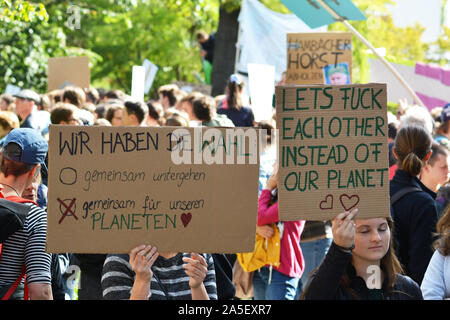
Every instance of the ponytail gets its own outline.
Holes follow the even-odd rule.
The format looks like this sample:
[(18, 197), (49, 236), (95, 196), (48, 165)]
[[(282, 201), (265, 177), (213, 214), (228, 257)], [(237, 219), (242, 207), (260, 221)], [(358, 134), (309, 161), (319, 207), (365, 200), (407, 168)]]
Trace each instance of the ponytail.
[(410, 175), (415, 176), (417, 176), (420, 172), (424, 163), (418, 157), (414, 152), (410, 152), (403, 160), (400, 166), (402, 170), (407, 171)]
[(395, 152), (397, 156), (399, 169), (404, 170), (412, 176), (417, 176), (425, 164), (425, 158), (431, 149), (432, 140), (431, 136), (426, 129), (420, 126), (411, 125), (401, 128), (396, 137), (395, 142)]
[(235, 74), (234, 74), (230, 76), (227, 87), (227, 96), (228, 108), (237, 110), (238, 111), (240, 110), (242, 106), (241, 91), (244, 85), (244, 83), (241, 79), (240, 77)]

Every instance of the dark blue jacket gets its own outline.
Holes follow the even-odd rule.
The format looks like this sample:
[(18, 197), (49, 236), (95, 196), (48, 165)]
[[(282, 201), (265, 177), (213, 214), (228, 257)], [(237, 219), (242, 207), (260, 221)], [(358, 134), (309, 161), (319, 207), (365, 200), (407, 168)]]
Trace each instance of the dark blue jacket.
[(405, 171), (398, 169), (390, 184), (390, 197), (403, 188), (412, 186), (420, 188), (422, 191), (409, 193), (400, 199), (392, 206), (394, 212), (391, 212), (394, 222), (394, 235), (396, 252), (398, 257), (404, 268), (405, 273), (420, 285), (430, 260), (433, 254), (432, 241), (433, 243), (433, 235), (436, 231), (436, 224), (438, 220), (438, 212), (435, 200), (436, 194), (423, 185), (419, 179), (410, 175)]
[[(373, 294), (374, 290), (370, 290), (363, 279), (357, 275), (355, 270), (351, 262), (352, 253), (341, 251), (333, 242), (318, 269), (312, 273), (305, 290), (303, 299), (308, 300), (369, 300), (373, 299), (394, 300), (423, 300), (421, 291), (418, 285), (413, 280), (406, 276), (397, 274), (391, 291), (387, 289), (387, 284), (389, 280), (386, 272), (381, 291), (377, 294)], [(349, 276), (349, 287), (344, 286), (341, 280), (346, 272)]]
[(245, 106), (241, 107), (239, 111), (235, 109), (218, 107), (217, 112), (219, 114), (225, 114), (233, 123), (236, 127), (253, 127), (254, 125), (254, 116), (253, 112), (251, 108)]

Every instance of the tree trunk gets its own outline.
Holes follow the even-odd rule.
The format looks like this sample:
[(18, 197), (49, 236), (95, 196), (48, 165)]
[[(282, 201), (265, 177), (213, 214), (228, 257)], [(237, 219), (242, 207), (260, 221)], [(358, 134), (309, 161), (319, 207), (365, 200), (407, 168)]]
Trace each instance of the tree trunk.
[(213, 65), (211, 78), (212, 88), (211, 96), (216, 96), (224, 93), (228, 77), (234, 73), (236, 53), (236, 45), (239, 27), (238, 18), (240, 10), (236, 10), (230, 13), (229, 13), (221, 6), (219, 14), (219, 24), (215, 42)]

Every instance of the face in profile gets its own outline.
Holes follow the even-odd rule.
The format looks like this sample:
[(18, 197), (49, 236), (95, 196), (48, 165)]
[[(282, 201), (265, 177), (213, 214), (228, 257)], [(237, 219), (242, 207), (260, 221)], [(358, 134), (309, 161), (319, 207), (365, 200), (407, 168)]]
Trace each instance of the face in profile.
[[(37, 172), (33, 177), (28, 183), (22, 194), (22, 197), (26, 199), (31, 200), (36, 202), (38, 197), (38, 193), (37, 195), (39, 185), (41, 181), (39, 171), (35, 171)], [(36, 170), (40, 170), (39, 166)]]
[(114, 126), (121, 126), (123, 123), (123, 111), (122, 109), (118, 109), (114, 111), (113, 118), (111, 120), (111, 125)]
[(382, 259), (389, 249), (391, 232), (386, 218), (372, 218), (374, 219), (355, 220), (355, 234), (354, 241), (355, 247), (353, 250), (353, 256), (359, 259), (371, 262), (371, 261), (375, 262)]
[(424, 173), (429, 175), (429, 176), (436, 185), (443, 185), (448, 181), (449, 177), (449, 161), (448, 156), (440, 154), (438, 154), (436, 159), (433, 165), (427, 164), (424, 168)]
[(348, 78), (347, 74), (338, 72), (337, 72), (330, 75), (330, 83), (333, 84), (337, 85), (342, 84), (347, 84), (348, 82)]
[(193, 112), (193, 108), (192, 104), (187, 101), (183, 101), (180, 106), (182, 111), (186, 112), (189, 118), (189, 120), (195, 120), (195, 116)]

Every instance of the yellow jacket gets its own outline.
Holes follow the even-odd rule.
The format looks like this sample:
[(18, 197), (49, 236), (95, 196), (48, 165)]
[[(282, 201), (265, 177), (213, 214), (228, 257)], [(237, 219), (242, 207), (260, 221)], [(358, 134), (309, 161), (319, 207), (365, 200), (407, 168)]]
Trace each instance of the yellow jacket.
[(256, 235), (255, 244), (255, 248), (253, 252), (243, 253), (237, 253), (238, 260), (242, 267), (244, 271), (249, 272), (255, 271), (264, 266), (267, 265), (278, 267), (280, 263), (280, 233), (276, 225), (272, 225), (274, 230), (274, 234), (271, 238), (267, 239), (257, 234)]

